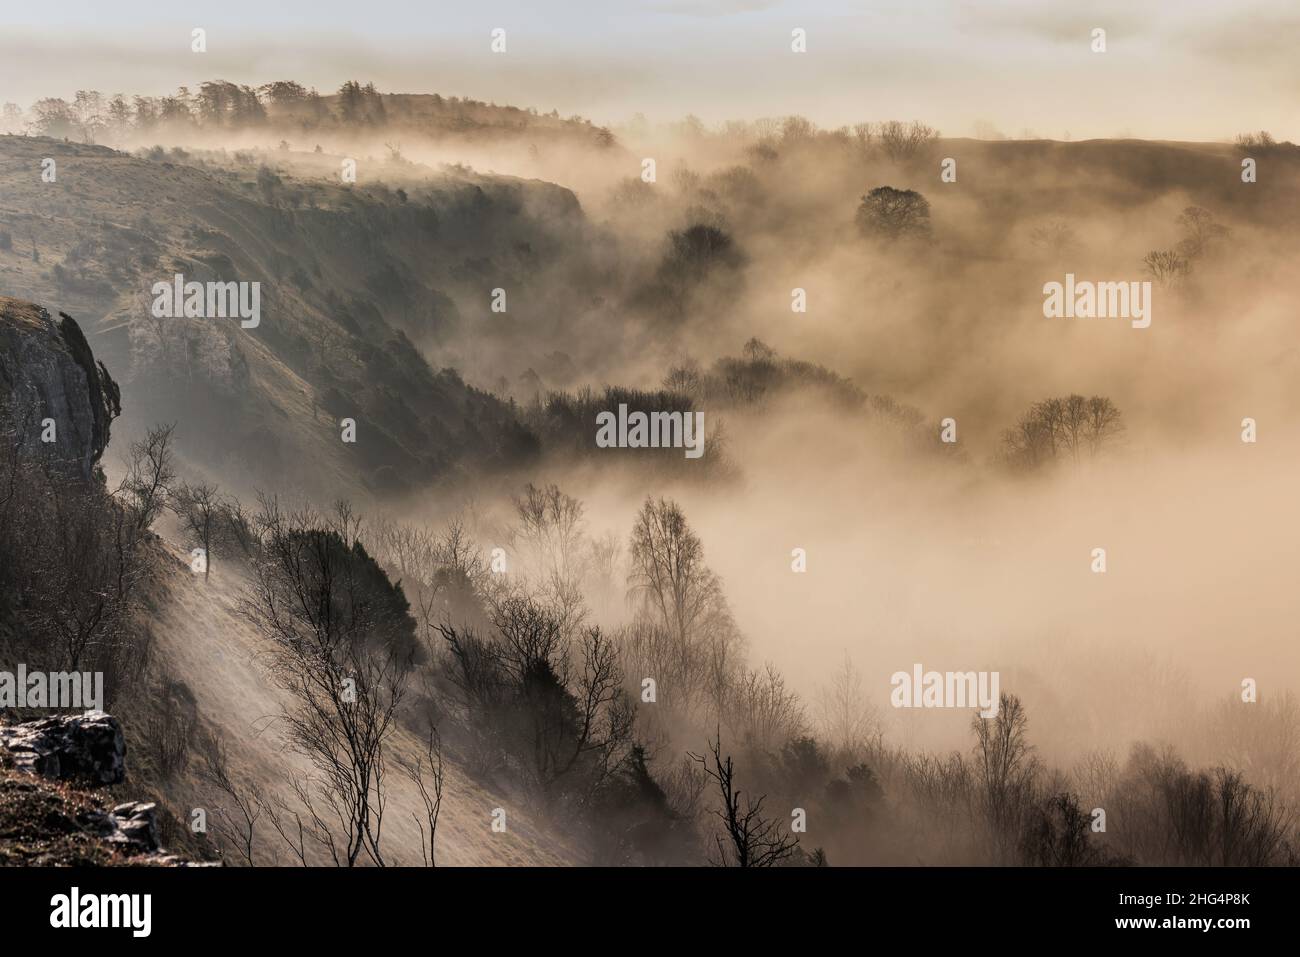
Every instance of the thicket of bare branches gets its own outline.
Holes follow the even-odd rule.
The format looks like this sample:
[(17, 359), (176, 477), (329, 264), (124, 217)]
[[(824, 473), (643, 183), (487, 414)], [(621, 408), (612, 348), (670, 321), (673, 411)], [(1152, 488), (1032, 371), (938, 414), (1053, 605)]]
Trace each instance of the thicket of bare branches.
[(624, 762), (631, 744), (633, 709), (623, 689), (623, 674), (614, 645), (598, 628), (589, 628), (573, 638), (566, 635), (560, 622), (544, 608), (528, 599), (511, 598), (493, 610), (491, 631), (485, 635), (448, 622), (437, 626), (451, 653), (449, 678), (457, 693), (458, 705), (473, 733), (475, 755), (482, 771), (510, 768), (545, 806), (554, 808), (560, 800), (584, 804)]
[(138, 586), (148, 571), (148, 555), (136, 517), (115, 501), (98, 479), (85, 480), (69, 473), (53, 459), (4, 441), (0, 453), (0, 618), (15, 617), (18, 628), (0, 630), (0, 636), (8, 635), (9, 646), (0, 648), (0, 657), (50, 671), (75, 670), (104, 672), (105, 699), (112, 702), (146, 669), (150, 648), (150, 634), (131, 626)]
[(939, 135), (938, 131), (918, 121), (908, 123), (895, 120), (880, 123), (875, 130), (875, 140), (888, 158), (896, 162), (907, 162), (924, 158), (936, 143)]
[(124, 462), (125, 473), (115, 493), (123, 500), (131, 513), (136, 527), (141, 530), (150, 528), (166, 509), (171, 490), (177, 476), (173, 459), (174, 423), (150, 428), (145, 437), (132, 443)]
[[(360, 520), (341, 502), (329, 517), (306, 509), (288, 511), (272, 498), (264, 498), (256, 522), (260, 540), (253, 587), (243, 610), (267, 639), (266, 660), (273, 678), (293, 696), (281, 717), (292, 747), (311, 761), (317, 776), (313, 782), (298, 781), (297, 794), (336, 862), (354, 866), (363, 855), (377, 866), (385, 863), (380, 841), (386, 800), (386, 748), (413, 663), (414, 625), (399, 591), (395, 592), (358, 540)], [(323, 808), (305, 800), (314, 786)]]
[(736, 779), (734, 761), (730, 754), (724, 756), (720, 734), (709, 741), (709, 755), (691, 754), (692, 759), (702, 766), (704, 773), (715, 785), (721, 805), (711, 810), (722, 826), (722, 833), (714, 835), (715, 853), (711, 860), (715, 865), (759, 868), (779, 865), (793, 856), (798, 844), (777, 819), (765, 816), (763, 810), (764, 796), (753, 799), (743, 795)]
[(1121, 411), (1107, 397), (1095, 396), (1088, 398), (1074, 394), (1064, 397), (1046, 399), (1034, 404), (1021, 418), (1015, 427), (1003, 433), (1004, 456), (1011, 466), (1023, 469), (1033, 469), (1063, 458), (1077, 464), (1084, 454), (1093, 458), (1114, 443), (1124, 430)]

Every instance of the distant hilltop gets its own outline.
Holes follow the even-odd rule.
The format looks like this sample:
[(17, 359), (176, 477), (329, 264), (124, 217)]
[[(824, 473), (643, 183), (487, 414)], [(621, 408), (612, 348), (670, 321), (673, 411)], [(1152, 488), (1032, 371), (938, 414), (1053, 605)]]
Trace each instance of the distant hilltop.
[(349, 80), (334, 93), (323, 94), (293, 81), (277, 81), (254, 87), (217, 79), (201, 82), (196, 88), (182, 87), (168, 96), (105, 94), (95, 90), (79, 91), (71, 102), (61, 98), (40, 98), (25, 112), (16, 103), (5, 104), (1, 124), (5, 130), (92, 142), (120, 139), (153, 131), (167, 132), (246, 129), (300, 133), (305, 131), (398, 130), (434, 135), (525, 134), (545, 140), (570, 138), (599, 146), (613, 146), (614, 134), (577, 115), (563, 119), (555, 109), (549, 113), (452, 96), (382, 93), (372, 84)]

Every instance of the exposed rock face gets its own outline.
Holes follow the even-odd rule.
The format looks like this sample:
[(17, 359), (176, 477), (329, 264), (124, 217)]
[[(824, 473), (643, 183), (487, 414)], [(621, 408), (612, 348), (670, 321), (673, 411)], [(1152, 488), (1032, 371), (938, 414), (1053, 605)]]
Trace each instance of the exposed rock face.
[(0, 729), (0, 743), (15, 768), (49, 778), (101, 785), (120, 784), (125, 778), (125, 739), (118, 719), (101, 711), (88, 711), (80, 716), (55, 716)]
[[(99, 711), (89, 711), (80, 716), (57, 716), (0, 728), (0, 848), (0, 865), (68, 866), (113, 865), (188, 867), (220, 866), (216, 863), (192, 861), (161, 848), (156, 803), (135, 801), (117, 804), (110, 811), (93, 788), (122, 782), (125, 777), (125, 743), (118, 719)], [(47, 779), (92, 786), (87, 788), (49, 784)]]
[[(120, 412), (120, 391), (103, 364), (97, 363), (81, 330), (73, 318), (61, 313), (57, 324), (46, 310), (27, 302), (0, 296), (0, 436), (20, 449), (47, 451), (70, 471), (88, 479), (109, 441), (110, 423)], [(41, 443), (42, 419), (54, 419), (56, 429), (55, 443)]]
[(129, 802), (117, 806), (106, 817), (105, 823), (110, 829), (104, 838), (110, 842), (124, 845), (133, 850), (151, 852), (159, 850), (159, 838), (156, 817), (156, 804), (143, 802)]

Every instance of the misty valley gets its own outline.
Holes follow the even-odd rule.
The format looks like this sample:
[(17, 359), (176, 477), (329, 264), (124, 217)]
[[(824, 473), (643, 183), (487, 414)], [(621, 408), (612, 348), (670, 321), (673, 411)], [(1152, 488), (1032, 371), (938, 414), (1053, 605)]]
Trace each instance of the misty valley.
[[(40, 873), (41, 926), (164, 938), (181, 905), (136, 897), (116, 916), (99, 868), (150, 869), (123, 893), (186, 887), (158, 873), (201, 868), (266, 914), (282, 891), (255, 875), (294, 866), (313, 905), (337, 893), (340, 923), (370, 920), (352, 892), (397, 916), (459, 909), (442, 885), (381, 883), (384, 868), (718, 868), (822, 868), (882, 868), (878, 911), (958, 925), (999, 886), (1027, 920), (1237, 919), (1235, 897), (1205, 913), (1146, 894), (1189, 885), (1148, 868), (1233, 868), (1214, 892), (1247, 893), (1257, 870), (1300, 864), (1300, 604), (1294, 478), (1300, 459), (1300, 351), (1295, 350), (1300, 159), (1278, 90), (1295, 71), (1261, 36), (1287, 36), (1282, 24), (1239, 36), (1206, 6), (1155, 19), (1141, 5), (1066, 16), (1051, 5), (836, 11), (764, 3), (609, 11), (597, 44), (570, 10), (498, 12), (500, 35), (472, 10), (394, 8), (386, 0), (365, 16), (321, 7), (310, 22), (350, 26), (262, 48), (234, 20), (280, 21), (281, 10), (214, 9), (198, 35), (130, 4), (111, 51), (35, 38), (0, 41), (11, 65), (0, 105), (0, 863)], [(555, 871), (503, 896), (496, 922), (530, 927), (518, 898), (581, 879)], [(1057, 872), (1116, 870), (1129, 903), (1104, 887), (1085, 900)], [(604, 874), (595, 901), (628, 917), (644, 901)], [(1152, 91), (1131, 73), (1136, 42), (1156, 57), (1169, 86)], [(375, 884), (340, 887), (337, 868), (370, 868)]]

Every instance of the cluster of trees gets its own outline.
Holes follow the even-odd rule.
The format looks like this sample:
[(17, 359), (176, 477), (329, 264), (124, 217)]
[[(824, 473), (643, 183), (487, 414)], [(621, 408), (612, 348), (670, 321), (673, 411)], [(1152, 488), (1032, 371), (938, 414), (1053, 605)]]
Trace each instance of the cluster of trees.
[[(75, 139), (93, 143), (107, 136), (117, 138), (132, 132), (187, 128), (194, 126), (225, 128), (255, 126), (268, 121), (268, 109), (295, 107), (311, 126), (330, 117), (332, 112), (320, 94), (291, 81), (277, 81), (256, 88), (220, 80), (202, 82), (196, 91), (181, 86), (174, 95), (160, 97), (115, 95), (107, 96), (96, 90), (78, 90), (71, 102), (60, 98), (45, 98), (34, 102), (26, 119), (17, 104), (7, 103), (3, 107), (6, 127), (12, 132), (23, 131), (38, 135)], [(364, 88), (349, 82), (341, 93), (356, 87), (366, 96), (378, 96), (371, 84)]]
[(691, 311), (708, 308), (709, 302), (735, 296), (742, 278), (741, 271), (748, 259), (721, 223), (697, 221), (680, 230), (670, 230), (665, 238), (663, 254), (654, 273), (633, 296), (633, 304), (652, 314), (674, 322), (682, 321)]
[[(227, 503), (249, 572), (242, 608), (263, 635), (270, 674), (287, 693), (281, 720), (289, 744), (311, 767), (272, 791), (238, 780), (218, 739), (196, 735), (193, 700), (182, 684), (163, 682), (159, 693), (184, 719), (149, 728), (180, 755), (198, 739), (207, 781), (221, 795), (212, 824), (231, 857), (253, 865), (288, 854), (298, 862), (380, 866), (408, 858), (383, 837), (394, 769), (418, 797), (421, 860), (433, 865), (444, 790), (444, 747), (466, 767), (545, 816), (559, 818), (596, 860), (608, 863), (693, 863), (757, 867), (845, 863), (1016, 863), (1049, 866), (1143, 863), (1229, 865), (1296, 863), (1291, 807), (1232, 769), (1191, 770), (1172, 753), (1137, 747), (1124, 768), (1098, 757), (1064, 775), (1043, 765), (1029, 741), (1027, 713), (1017, 697), (1004, 693), (995, 719), (972, 718), (970, 754), (912, 753), (886, 745), (860, 676), (848, 659), (809, 711), (773, 666), (754, 668), (702, 543), (676, 502), (648, 498), (636, 515), (626, 547), (589, 535), (583, 504), (555, 486), (528, 485), (514, 501), (508, 573), (492, 568), (459, 518), (437, 534), (381, 519), (369, 527), (343, 503), (328, 513), (289, 508), (265, 495), (251, 517)], [(208, 495), (176, 480), (170, 427), (159, 427), (132, 445), (119, 488), (53, 486), (9, 453), (0, 457), (0, 571), (47, 656), (27, 660), (94, 668), (127, 636), (132, 584), (142, 576), (148, 528), (171, 509), (198, 540)], [(1091, 449), (1119, 417), (1107, 403), (1070, 397), (1035, 407), (1061, 451)], [(595, 624), (585, 598), (622, 577), (631, 617), (612, 630)], [(1099, 831), (1092, 808), (1103, 807), (1121, 826)], [(59, 597), (34, 591), (41, 575)]]
[(663, 387), (668, 391), (690, 397), (695, 403), (712, 407), (757, 404), (788, 391), (811, 389), (820, 392), (832, 401), (847, 408), (857, 408), (865, 404), (867, 396), (849, 381), (821, 365), (779, 356), (773, 348), (757, 338), (752, 338), (743, 345), (740, 356), (718, 358), (709, 369), (703, 369), (693, 360), (682, 361), (672, 366), (663, 379)]
[(24, 450), (8, 435), (0, 435), (0, 656), (9, 662), (25, 661), (32, 669), (100, 671), (105, 674), (105, 697), (114, 701), (128, 678), (137, 670), (148, 651), (129, 626), (137, 585), (147, 570), (143, 542), (144, 521), (138, 513), (116, 504), (100, 479), (87, 481), (59, 466), (52, 458)]
[(1028, 715), (1018, 697), (1003, 693), (996, 718), (972, 717), (973, 748), (966, 754), (911, 753), (877, 741), (867, 749), (868, 761), (893, 799), (888, 815), (878, 816), (868, 847), (873, 862), (903, 859), (908, 863), (1011, 864), (1034, 866), (1262, 866), (1299, 864), (1295, 810), (1276, 791), (1249, 784), (1239, 771), (1221, 767), (1193, 772), (1168, 746), (1160, 751), (1139, 742), (1122, 766), (1105, 752), (1091, 753), (1066, 772), (1045, 765), (1028, 739)]
[(1085, 454), (1091, 459), (1113, 444), (1124, 430), (1121, 412), (1109, 398), (1101, 396), (1084, 397), (1076, 393), (1068, 396), (1046, 399), (1036, 403), (1023, 415), (1013, 428), (1003, 432), (1003, 452), (1006, 462), (1017, 469), (1033, 470), (1065, 458), (1076, 465)]
[[(905, 122), (897, 120), (865, 122), (825, 131), (803, 116), (792, 116), (760, 119), (752, 122), (728, 121), (716, 130), (716, 136), (751, 143), (748, 149), (749, 157), (757, 163), (771, 162), (784, 152), (797, 150), (807, 145), (824, 142), (844, 148), (861, 157), (882, 156), (897, 163), (912, 163), (929, 155), (938, 139), (939, 131), (919, 121)], [(700, 139), (710, 134), (699, 117), (689, 116), (669, 129), (671, 133), (687, 139)], [(632, 124), (628, 131), (634, 138), (647, 132), (645, 121), (641, 118)]]
[(1215, 248), (1231, 235), (1230, 229), (1217, 222), (1211, 212), (1201, 207), (1191, 206), (1185, 208), (1175, 220), (1183, 237), (1170, 249), (1150, 251), (1143, 259), (1143, 269), (1164, 287), (1175, 287), (1190, 275), (1195, 265), (1209, 256)]
[(117, 94), (109, 96), (95, 90), (77, 91), (71, 103), (63, 98), (42, 98), (25, 113), (17, 103), (7, 102), (0, 109), (0, 131), (74, 139), (89, 143), (157, 130), (172, 133), (195, 128), (228, 129), (270, 126), (307, 130), (334, 125), (381, 127), (396, 121), (426, 121), (455, 131), (490, 125), (519, 131), (539, 123), (552, 129), (567, 124), (583, 127), (600, 147), (613, 146), (614, 137), (607, 129), (592, 127), (591, 121), (577, 116), (562, 121), (557, 110), (545, 115), (461, 97), (396, 97), (383, 95), (373, 84), (347, 80), (332, 98), (288, 79), (253, 87), (216, 79), (199, 84), (197, 90), (182, 86), (173, 95), (158, 97)]
[(1269, 132), (1261, 130), (1257, 132), (1250, 132), (1239, 134), (1234, 138), (1234, 144), (1243, 151), (1266, 151), (1274, 149), (1280, 146), (1295, 146), (1288, 142), (1279, 144)]

